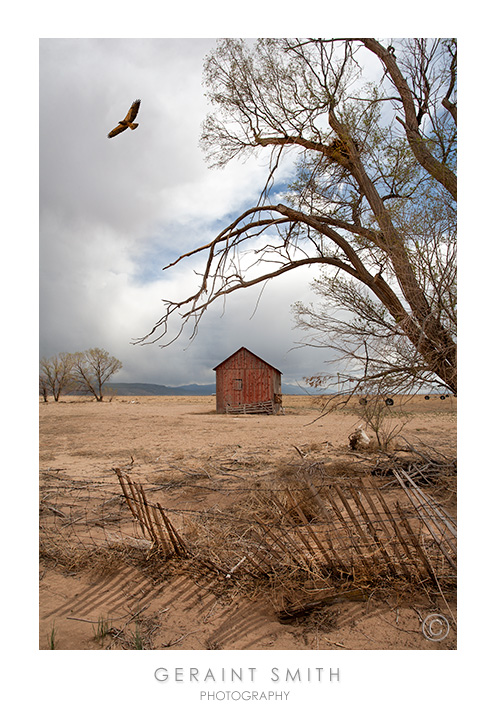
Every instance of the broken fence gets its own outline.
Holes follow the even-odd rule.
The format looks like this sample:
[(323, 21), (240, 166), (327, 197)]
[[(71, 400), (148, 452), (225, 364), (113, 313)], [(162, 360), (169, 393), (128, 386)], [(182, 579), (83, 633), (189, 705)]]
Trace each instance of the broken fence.
[(145, 538), (149, 538), (154, 546), (166, 556), (174, 555), (183, 556), (188, 555), (188, 550), (182, 538), (172, 524), (160, 503), (151, 503), (147, 500), (145, 492), (141, 485), (132, 481), (118, 468), (113, 468), (117, 475), (127, 504), (132, 514), (139, 524)]
[(377, 487), (356, 483), (316, 486), (308, 479), (303, 480), (301, 486), (265, 491), (263, 516), (256, 510), (243, 522), (233, 517), (229, 527), (229, 517), (223, 512), (215, 561), (199, 544), (187, 546), (159, 503), (152, 504), (147, 500), (144, 489), (115, 468), (128, 506), (143, 532), (164, 555), (191, 556), (228, 577), (236, 570), (246, 569), (253, 574), (271, 574), (286, 568), (298, 568), (312, 575), (333, 575), (368, 581), (391, 578), (454, 584), (456, 577), (456, 523), (441, 505), (423, 491), (406, 472), (400, 469), (394, 471), (403, 501)]
[(226, 405), (226, 414), (272, 414), (276, 412), (275, 407), (276, 404), (272, 400), (247, 404), (230, 405)]

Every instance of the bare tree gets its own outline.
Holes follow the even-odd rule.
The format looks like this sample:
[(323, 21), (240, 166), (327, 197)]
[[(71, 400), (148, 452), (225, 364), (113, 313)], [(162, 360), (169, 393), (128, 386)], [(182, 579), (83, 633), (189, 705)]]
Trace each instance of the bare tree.
[[(456, 194), (456, 42), (451, 39), (407, 39), (384, 42), (366, 39), (264, 39), (251, 46), (241, 40), (223, 39), (205, 62), (205, 81), (215, 111), (205, 120), (202, 142), (213, 165), (218, 167), (245, 153), (269, 152), (270, 161), (267, 182), (256, 206), (247, 209), (211, 241), (184, 254), (166, 268), (204, 251), (205, 263), (197, 292), (183, 298), (165, 300), (165, 314), (143, 341), (160, 339), (167, 332), (170, 315), (180, 313), (184, 324), (192, 321), (194, 337), (204, 312), (212, 302), (235, 291), (262, 283), (302, 266), (316, 265), (333, 270), (333, 299), (355, 294), (344, 308), (366, 310), (361, 318), (365, 323), (380, 312), (391, 336), (394, 331), (397, 356), (418, 357), (424, 373), (434, 376), (438, 382), (456, 392), (456, 343), (452, 323), (439, 307), (451, 301), (442, 288), (452, 270), (453, 222)], [(272, 194), (281, 160), (290, 151), (297, 151), (294, 179), (283, 202), (273, 201)], [(437, 217), (446, 216), (426, 232), (411, 222), (434, 206)], [(443, 221), (450, 216), (449, 234), (444, 234)], [(431, 230), (440, 238), (434, 250)], [(430, 261), (434, 253), (439, 260), (435, 268)], [(354, 351), (360, 345), (354, 336)]]
[(39, 381), (39, 393), (43, 396), (43, 400), (45, 403), (48, 402), (48, 392), (49, 388), (46, 381), (45, 377), (40, 374)]
[(60, 397), (63, 393), (71, 388), (72, 383), (73, 355), (69, 353), (60, 353), (48, 359), (44, 357), (40, 360), (40, 390), (46, 402), (48, 393), (52, 394), (55, 401), (58, 401)]
[(103, 401), (104, 395), (104, 385), (109, 379), (113, 375), (122, 368), (122, 363), (103, 349), (97, 348), (93, 348), (82, 352), (73, 354), (74, 359), (73, 374), (78, 390), (84, 392), (92, 394), (99, 402)]
[[(430, 364), (397, 324), (381, 302), (359, 282), (340, 276), (338, 272), (322, 271), (319, 279), (313, 282), (314, 292), (322, 298), (321, 304), (307, 306), (297, 301), (293, 307), (297, 326), (306, 332), (308, 339), (301, 344), (325, 349), (333, 358), (327, 361), (329, 371), (307, 378), (308, 383), (314, 386), (337, 389), (345, 393), (374, 393), (385, 397), (389, 394), (405, 392), (420, 388), (437, 389), (441, 383)], [(457, 315), (456, 310), (456, 217), (451, 206), (431, 201), (426, 196), (423, 206), (409, 208), (406, 218), (396, 215), (396, 221), (411, 250), (410, 260), (424, 294), (450, 336), (456, 336)], [(396, 277), (389, 272), (387, 276), (388, 283), (393, 284)]]

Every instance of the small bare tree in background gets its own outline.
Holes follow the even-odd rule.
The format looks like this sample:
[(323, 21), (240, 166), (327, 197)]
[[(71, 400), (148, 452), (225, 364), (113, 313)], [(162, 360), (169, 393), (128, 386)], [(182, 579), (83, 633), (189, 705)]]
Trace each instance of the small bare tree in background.
[(55, 401), (59, 401), (60, 396), (66, 391), (73, 387), (73, 377), (74, 355), (69, 353), (60, 353), (50, 358), (42, 358), (40, 362), (40, 392), (43, 396), (46, 403), (48, 393), (52, 394)]
[(104, 395), (104, 385), (110, 378), (122, 368), (122, 362), (109, 354), (106, 350), (98, 348), (94, 348), (73, 354), (74, 363), (73, 366), (73, 375), (77, 390), (81, 392), (92, 394), (99, 402), (103, 401)]
[(48, 402), (48, 387), (46, 381), (42, 376), (40, 373), (39, 382), (39, 394), (43, 396), (44, 403)]

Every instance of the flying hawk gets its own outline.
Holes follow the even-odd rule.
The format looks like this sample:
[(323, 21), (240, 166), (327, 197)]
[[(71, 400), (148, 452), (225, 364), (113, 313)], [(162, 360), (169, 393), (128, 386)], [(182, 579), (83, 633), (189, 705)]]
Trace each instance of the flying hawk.
[(110, 131), (107, 138), (111, 138), (119, 134), (127, 129), (129, 127), (132, 131), (138, 127), (138, 123), (134, 123), (134, 119), (135, 119), (138, 113), (140, 106), (141, 101), (142, 100), (138, 99), (133, 102), (124, 120), (120, 121), (117, 127)]

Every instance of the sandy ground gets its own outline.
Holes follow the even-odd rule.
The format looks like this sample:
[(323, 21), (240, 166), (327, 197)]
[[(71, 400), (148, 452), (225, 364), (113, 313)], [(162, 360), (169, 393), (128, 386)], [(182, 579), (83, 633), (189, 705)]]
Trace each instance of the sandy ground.
[[(65, 397), (59, 402), (40, 402), (40, 538), (46, 546), (46, 535), (56, 536), (57, 550), (43, 550), (40, 566), (40, 649), (85, 650), (105, 649), (236, 650), (369, 650), (456, 650), (456, 604), (454, 595), (421, 591), (380, 591), (359, 602), (343, 601), (319, 610), (304, 619), (287, 624), (279, 621), (272, 597), (259, 590), (249, 591), (235, 580), (219, 582), (217, 574), (189, 570), (185, 561), (137, 561), (117, 550), (112, 560), (101, 560), (102, 551), (122, 540), (122, 523), (130, 518), (113, 468), (120, 467), (136, 480), (150, 487), (163, 506), (183, 516), (177, 527), (182, 528), (189, 511), (222, 510), (244, 495), (236, 490), (269, 474), (275, 467), (302, 454), (326, 462), (355, 460), (348, 447), (348, 436), (361, 422), (358, 406), (324, 415), (313, 398), (285, 396), (283, 416), (227, 416), (215, 414), (215, 397), (203, 397), (115, 397), (110, 403)], [(456, 398), (425, 400), (420, 397), (394, 408), (393, 423), (404, 424), (400, 432), (411, 445), (433, 447), (451, 459), (456, 452)], [(433, 612), (449, 617), (450, 634), (438, 642), (425, 638), (421, 623)]]

